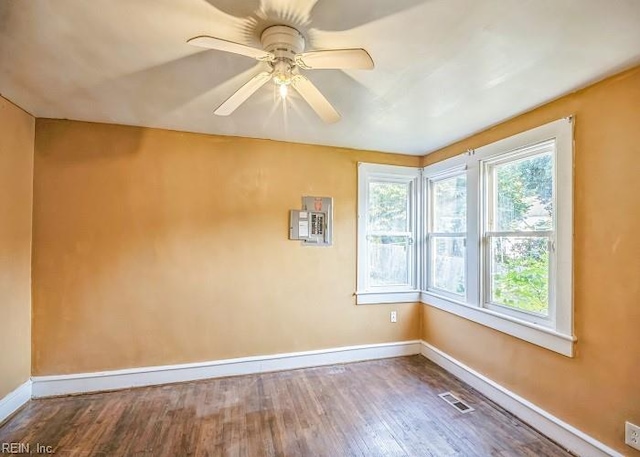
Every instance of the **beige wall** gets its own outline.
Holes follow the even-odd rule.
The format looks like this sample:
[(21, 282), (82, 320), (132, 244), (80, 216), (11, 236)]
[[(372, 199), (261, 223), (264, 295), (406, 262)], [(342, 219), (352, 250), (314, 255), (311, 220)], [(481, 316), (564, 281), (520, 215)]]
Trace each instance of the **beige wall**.
[[(624, 420), (640, 421), (640, 330), (640, 71), (639, 67), (552, 103), (423, 158), (419, 158), (313, 146), (66, 121), (38, 120), (36, 125), (33, 286), (33, 370), (36, 375), (74, 373), (413, 339), (420, 337), (548, 411), (611, 446), (632, 455), (639, 455), (622, 444)], [(575, 358), (568, 358), (431, 307), (412, 304), (363, 306), (354, 305), (356, 249), (356, 162), (365, 161), (409, 165), (428, 164), (571, 114), (576, 114), (575, 241), (575, 332), (578, 337)], [(288, 209), (299, 207), (301, 195), (329, 195), (335, 198), (335, 246), (328, 248), (305, 248), (287, 239)], [(388, 312), (399, 309), (399, 324), (390, 324)]]
[(570, 359), (515, 338), (442, 311), (426, 306), (423, 310), (423, 338), (452, 356), (599, 440), (630, 455), (640, 455), (624, 445), (624, 420), (630, 420), (640, 425), (640, 75), (640, 67), (582, 90), (428, 156), (423, 160), (424, 164), (433, 163), (470, 148), (478, 147), (570, 114), (575, 114), (575, 192), (574, 255), (575, 333), (578, 338), (575, 358)]
[[(208, 360), (420, 338), (420, 304), (356, 306), (353, 295), (356, 282), (356, 221), (357, 161), (369, 161), (418, 166), (421, 158), (259, 140), (211, 136), (99, 124), (38, 119), (36, 126), (34, 209), (34, 335), (33, 373), (37, 375), (72, 373)], [(288, 238), (288, 210), (300, 207), (302, 195), (332, 196), (335, 203), (334, 247), (304, 247)], [(398, 324), (389, 323), (389, 310), (398, 309)]]
[(0, 96), (0, 326), (0, 399), (29, 379), (30, 373), (31, 343), (31, 229), (34, 132), (35, 122), (34, 118)]

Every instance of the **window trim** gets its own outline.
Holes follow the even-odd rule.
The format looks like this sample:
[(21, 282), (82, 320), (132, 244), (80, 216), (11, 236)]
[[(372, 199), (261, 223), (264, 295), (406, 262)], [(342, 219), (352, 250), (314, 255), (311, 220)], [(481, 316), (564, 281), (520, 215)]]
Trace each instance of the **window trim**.
[[(573, 115), (512, 136), (470, 151), (465, 154), (423, 168), (423, 185), (432, 177), (453, 166), (467, 165), (467, 302), (458, 301), (424, 289), (421, 294), (421, 301), (425, 304), (457, 315), (570, 357), (573, 357), (573, 343), (577, 340), (573, 334), (573, 277), (572, 272), (573, 200)], [(500, 312), (484, 307), (483, 262), (481, 245), (484, 233), (483, 184), (483, 167), (485, 162), (543, 142), (555, 138), (556, 145), (554, 173), (555, 185), (554, 207), (555, 217), (555, 261), (550, 274), (555, 274), (555, 297), (553, 315), (550, 309), (548, 322), (543, 325), (536, 321), (523, 319), (516, 313)], [(423, 284), (426, 289), (428, 265), (424, 264)], [(424, 254), (424, 262), (429, 261)], [(424, 207), (425, 214), (430, 210)]]
[[(420, 302), (420, 295), (419, 280), (421, 276), (420, 270), (422, 263), (420, 259), (419, 236), (419, 216), (421, 185), (419, 177), (421, 172), (419, 168), (400, 166), (363, 163), (358, 163), (358, 185), (357, 246), (357, 288), (355, 293), (357, 304), (399, 303), (404, 302)], [(370, 287), (368, 283), (368, 267), (367, 234), (369, 183), (372, 179), (384, 182), (398, 182), (411, 184), (409, 211), (411, 234), (413, 240), (409, 263), (409, 284), (405, 285), (386, 287), (382, 286)]]

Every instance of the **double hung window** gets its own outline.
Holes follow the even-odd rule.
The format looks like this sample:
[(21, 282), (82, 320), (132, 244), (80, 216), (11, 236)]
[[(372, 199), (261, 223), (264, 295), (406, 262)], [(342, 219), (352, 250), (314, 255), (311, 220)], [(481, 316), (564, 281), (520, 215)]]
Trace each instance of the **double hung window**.
[(358, 303), (375, 303), (412, 300), (416, 302), (419, 298), (417, 283), (417, 206), (419, 179), (419, 170), (414, 168), (366, 164), (359, 164), (359, 198), (358, 293)]
[(411, 168), (361, 164), (359, 176), (359, 224), (358, 303), (385, 303), (415, 300), (415, 291), (419, 290), (422, 302), (569, 356), (573, 355), (572, 252), (572, 211), (573, 167), (572, 118), (566, 118), (479, 148), (419, 170)]
[(446, 173), (427, 180), (426, 187), (426, 193), (428, 200), (427, 208), (428, 212), (427, 222), (428, 226), (426, 248), (428, 261), (427, 270), (427, 289), (462, 301), (466, 296), (466, 263), (467, 207), (466, 170)]

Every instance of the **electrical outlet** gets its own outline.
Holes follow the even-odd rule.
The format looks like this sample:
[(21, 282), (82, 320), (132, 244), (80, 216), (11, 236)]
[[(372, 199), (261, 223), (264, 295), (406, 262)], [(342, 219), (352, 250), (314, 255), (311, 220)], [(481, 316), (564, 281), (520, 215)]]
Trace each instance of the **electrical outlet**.
[(629, 422), (625, 422), (625, 444), (626, 444), (640, 451), (640, 426), (638, 426)]
[(397, 311), (391, 311), (390, 316), (390, 322), (392, 323), (396, 323), (397, 321)]

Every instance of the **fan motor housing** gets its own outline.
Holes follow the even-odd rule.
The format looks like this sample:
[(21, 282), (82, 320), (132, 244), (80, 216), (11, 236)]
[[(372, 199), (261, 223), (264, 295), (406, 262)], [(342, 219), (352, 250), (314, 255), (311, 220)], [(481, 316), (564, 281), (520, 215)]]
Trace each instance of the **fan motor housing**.
[(303, 35), (297, 30), (291, 27), (280, 25), (275, 25), (264, 30), (261, 36), (261, 42), (265, 50), (273, 53), (277, 60), (282, 59), (293, 61), (296, 54), (298, 54), (304, 51), (305, 41)]

